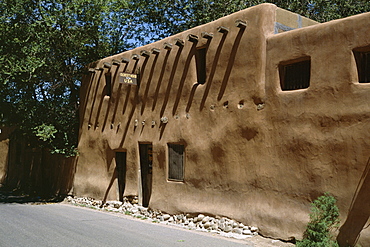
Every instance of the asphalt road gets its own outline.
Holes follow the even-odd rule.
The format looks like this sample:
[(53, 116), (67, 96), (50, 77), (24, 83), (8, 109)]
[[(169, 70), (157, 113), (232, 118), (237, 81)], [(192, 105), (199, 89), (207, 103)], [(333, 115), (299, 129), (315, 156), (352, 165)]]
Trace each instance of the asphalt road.
[(64, 204), (50, 204), (38, 205), (26, 204), (4, 203), (0, 205), (0, 247), (30, 247), (35, 246), (39, 247), (46, 246), (67, 246), (69, 247), (80, 246), (88, 247), (121, 246), (135, 247), (146, 246), (220, 246), (224, 247), (245, 246), (253, 247), (253, 244), (245, 240), (230, 240), (207, 233), (203, 233), (166, 226), (156, 223), (147, 222), (127, 216), (114, 213), (103, 212), (85, 208), (76, 207)]

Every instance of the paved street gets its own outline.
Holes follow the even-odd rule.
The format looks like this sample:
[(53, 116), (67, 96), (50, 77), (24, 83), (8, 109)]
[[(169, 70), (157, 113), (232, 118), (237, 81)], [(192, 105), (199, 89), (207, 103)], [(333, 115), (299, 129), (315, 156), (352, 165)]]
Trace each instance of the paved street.
[(11, 203), (9, 204), (0, 203), (0, 247), (33, 246), (87, 246), (91, 247), (98, 246), (162, 246), (221, 246), (225, 247), (230, 246), (253, 246), (253, 244), (245, 240), (229, 240), (207, 233), (203, 233), (155, 224), (123, 215), (104, 212), (62, 204), (46, 204), (42, 205), (20, 204)]

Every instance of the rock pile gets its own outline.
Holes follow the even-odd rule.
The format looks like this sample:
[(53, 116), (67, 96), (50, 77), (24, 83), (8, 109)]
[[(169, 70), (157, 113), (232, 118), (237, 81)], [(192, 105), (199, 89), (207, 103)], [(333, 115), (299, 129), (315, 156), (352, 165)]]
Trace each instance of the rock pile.
[(85, 197), (76, 197), (68, 196), (65, 200), (65, 202), (80, 206), (90, 207), (91, 208), (113, 212), (121, 213), (145, 220), (150, 220), (154, 223), (163, 223), (163, 224), (179, 226), (191, 230), (195, 230), (216, 233), (226, 237), (230, 237), (238, 239), (244, 239), (258, 234), (258, 228), (253, 226), (247, 226), (242, 223), (236, 221), (225, 217), (221, 217), (217, 216), (213, 217), (200, 214), (196, 216), (189, 214), (182, 214), (172, 215), (163, 213), (159, 210), (154, 210), (138, 205), (137, 197), (129, 198), (124, 198), (123, 202), (115, 201), (110, 201), (104, 202)]

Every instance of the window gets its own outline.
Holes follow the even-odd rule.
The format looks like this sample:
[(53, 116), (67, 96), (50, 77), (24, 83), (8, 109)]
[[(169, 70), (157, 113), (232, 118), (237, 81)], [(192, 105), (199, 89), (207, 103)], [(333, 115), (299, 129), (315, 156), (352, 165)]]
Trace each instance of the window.
[(183, 163), (184, 153), (184, 145), (176, 144), (168, 144), (168, 152), (169, 156), (168, 158), (169, 162), (168, 169), (168, 178), (169, 180), (182, 181), (184, 180), (184, 167)]
[(206, 55), (207, 49), (205, 48), (198, 48), (195, 55), (196, 61), (197, 80), (198, 83), (200, 84), (204, 84), (206, 81)]
[(112, 73), (108, 72), (106, 73), (105, 74), (105, 83), (106, 81), (105, 94), (107, 96), (111, 96), (111, 74)]
[(370, 47), (366, 47), (364, 48), (360, 48), (353, 51), (355, 57), (358, 75), (359, 84), (360, 83), (370, 83)]
[(311, 63), (309, 58), (305, 58), (303, 59), (296, 60), (293, 62), (280, 64), (279, 68), (280, 80), (281, 89), (284, 91), (291, 90), (304, 89), (309, 87), (310, 83), (310, 77)]

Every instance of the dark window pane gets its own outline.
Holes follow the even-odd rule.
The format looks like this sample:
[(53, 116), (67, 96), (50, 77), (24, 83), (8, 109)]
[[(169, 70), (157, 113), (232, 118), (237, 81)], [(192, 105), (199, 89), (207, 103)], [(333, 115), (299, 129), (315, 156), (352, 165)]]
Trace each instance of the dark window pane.
[(206, 48), (198, 48), (196, 54), (196, 62), (197, 78), (197, 82), (200, 84), (204, 84), (206, 81)]
[(294, 90), (308, 88), (310, 84), (310, 70), (311, 65), (310, 60), (304, 60), (306, 61), (302, 61), (289, 64), (285, 65), (280, 65), (279, 71), (280, 73), (280, 80), (281, 88), (283, 91), (288, 90)]
[(105, 74), (105, 79), (106, 83), (105, 94), (107, 96), (111, 96), (111, 73), (109, 72)]
[(169, 158), (169, 172), (168, 176), (169, 180), (174, 180), (183, 181), (184, 177), (183, 159), (184, 151), (184, 147), (183, 145), (173, 144), (168, 144)]
[(359, 51), (354, 51), (355, 58), (357, 67), (358, 74), (358, 78), (360, 83), (370, 83), (370, 51), (363, 52)]

